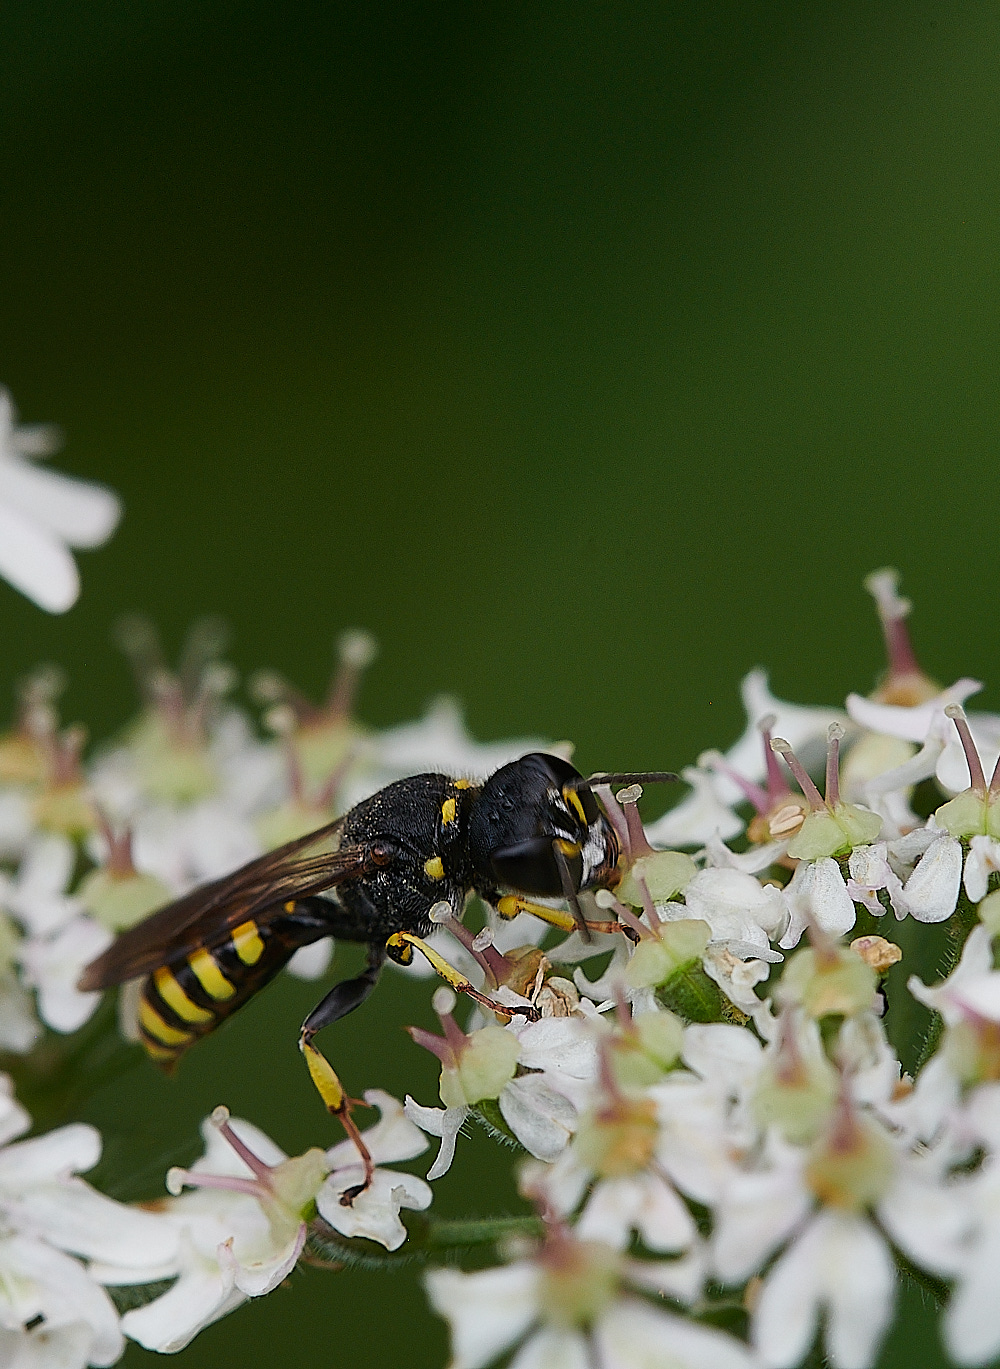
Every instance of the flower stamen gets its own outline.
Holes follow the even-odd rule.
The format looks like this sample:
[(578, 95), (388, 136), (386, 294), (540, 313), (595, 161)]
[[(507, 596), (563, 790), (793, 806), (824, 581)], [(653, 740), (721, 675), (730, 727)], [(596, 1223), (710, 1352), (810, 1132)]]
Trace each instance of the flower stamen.
[(819, 811), (826, 807), (823, 797), (794, 752), (789, 742), (782, 737), (773, 737), (770, 741), (770, 750), (780, 755), (796, 779), (814, 811)]
[[(946, 706), (944, 710), (946, 716), (954, 722), (963, 746), (970, 774), (970, 788), (979, 799), (987, 799), (987, 786), (978, 751), (970, 729), (964, 709), (957, 702)], [(999, 783), (996, 770), (990, 787), (992, 791), (994, 781)], [(997, 766), (1000, 768), (1000, 759)]]

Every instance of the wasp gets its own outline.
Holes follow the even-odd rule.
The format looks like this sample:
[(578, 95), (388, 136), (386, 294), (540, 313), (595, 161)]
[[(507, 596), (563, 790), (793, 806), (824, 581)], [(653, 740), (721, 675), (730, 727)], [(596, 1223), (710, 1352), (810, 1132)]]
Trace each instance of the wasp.
[[(472, 893), (510, 919), (525, 909), (566, 930), (613, 927), (585, 920), (578, 894), (617, 884), (621, 844), (614, 826), (599, 805), (594, 785), (676, 778), (664, 772), (598, 774), (585, 779), (569, 762), (538, 751), (503, 766), (481, 783), (428, 772), (387, 785), (336, 820), (274, 850), (170, 903), (121, 936), (84, 971), (78, 987), (88, 992), (139, 979), (138, 1028), (146, 1052), (161, 1066), (171, 1070), (185, 1051), (236, 1011), (277, 974), (296, 950), (327, 936), (365, 944), (369, 953), (363, 973), (335, 985), (303, 1022), (299, 1042), (322, 1100), (351, 1136), (364, 1162), (365, 1180), (348, 1198), (368, 1187), (373, 1161), (350, 1114), (352, 1105), (331, 1065), (312, 1043), (315, 1034), (360, 1006), (372, 992), (387, 958), (406, 965), (418, 950), (452, 987), (504, 1015), (539, 1016), (532, 1006), (503, 1006), (479, 991), (424, 940), (443, 911), (459, 919)], [(530, 895), (568, 900), (570, 913), (530, 902)]]

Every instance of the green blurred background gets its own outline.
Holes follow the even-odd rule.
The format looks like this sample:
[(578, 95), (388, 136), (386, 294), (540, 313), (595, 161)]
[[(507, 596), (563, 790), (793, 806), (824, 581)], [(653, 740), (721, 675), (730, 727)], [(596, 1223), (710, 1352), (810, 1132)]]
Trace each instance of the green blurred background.
[[(105, 737), (135, 706), (127, 671), (110, 644), (111, 623), (126, 609), (151, 613), (173, 652), (193, 616), (218, 611), (231, 621), (238, 667), (277, 666), (315, 696), (324, 687), (337, 631), (357, 623), (377, 633), (384, 650), (363, 691), (362, 716), (377, 726), (411, 717), (443, 690), (463, 698), (474, 734), (574, 737), (582, 768), (681, 765), (742, 729), (737, 678), (762, 661), (781, 695), (820, 703), (869, 687), (881, 664), (879, 636), (860, 581), (876, 565), (900, 566), (925, 667), (944, 680), (969, 672), (990, 682), (984, 706), (998, 707), (996, 486), (1000, 13), (994, 3), (747, 3), (349, 4), (224, 0), (9, 0), (0, 19), (0, 372), (27, 421), (58, 420), (69, 437), (59, 468), (106, 481), (124, 494), (127, 516), (111, 547), (82, 559), (84, 597), (66, 618), (50, 619), (0, 584), (2, 693), (37, 659), (58, 660), (73, 676), (65, 711)], [(265, 1125), (288, 1150), (324, 1140), (324, 1123), (295, 1055), (295, 1028), (318, 992), (290, 981), (279, 984), (165, 1082), (144, 1066), (90, 1107), (108, 1137), (106, 1173), (124, 1198), (150, 1194), (199, 1118), (220, 1100)], [(176, 1364), (440, 1365), (446, 1341), (410, 1277), (308, 1274), (203, 1334)], [(433, 1097), (434, 1071), (398, 1029), (429, 1016), (426, 989), (396, 979), (338, 1033), (348, 1083)], [(482, 1195), (479, 1140), (438, 1190), (442, 1212), (510, 1208), (510, 1192)], [(923, 1338), (929, 1311), (911, 1299), (912, 1328)], [(883, 1363), (914, 1362), (898, 1339)], [(132, 1348), (132, 1369), (155, 1358)]]

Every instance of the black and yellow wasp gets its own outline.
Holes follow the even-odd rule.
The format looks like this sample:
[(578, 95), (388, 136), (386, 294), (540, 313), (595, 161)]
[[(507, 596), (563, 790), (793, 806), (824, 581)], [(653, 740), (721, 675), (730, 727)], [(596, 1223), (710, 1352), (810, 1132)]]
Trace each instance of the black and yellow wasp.
[[(483, 784), (425, 773), (389, 784), (332, 823), (253, 860), (229, 876), (201, 886), (123, 934), (82, 974), (80, 989), (95, 990), (141, 978), (137, 1026), (151, 1058), (169, 1070), (192, 1044), (217, 1026), (274, 977), (297, 949), (327, 936), (368, 945), (368, 965), (360, 975), (337, 984), (304, 1021), (300, 1043), (321, 1096), (358, 1145), (370, 1180), (371, 1161), (350, 1115), (350, 1104), (333, 1069), (311, 1043), (317, 1032), (357, 1008), (372, 991), (387, 957), (407, 964), (418, 949), (455, 989), (497, 1007), (423, 940), (432, 928), (431, 910), (444, 902), (459, 919), (472, 892), (510, 918), (525, 908), (569, 931), (575, 924), (588, 934), (577, 894), (617, 883), (621, 846), (614, 826), (599, 806), (592, 784), (675, 778), (661, 772), (583, 776), (565, 759), (533, 752), (496, 770)], [(573, 914), (529, 903), (523, 895), (566, 898)], [(537, 1017), (534, 1008), (505, 1009)]]

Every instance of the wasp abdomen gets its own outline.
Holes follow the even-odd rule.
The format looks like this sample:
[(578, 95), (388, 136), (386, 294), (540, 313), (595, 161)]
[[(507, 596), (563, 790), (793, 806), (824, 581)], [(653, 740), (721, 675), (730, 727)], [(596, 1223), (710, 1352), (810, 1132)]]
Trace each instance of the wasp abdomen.
[[(266, 923), (249, 919), (235, 928), (225, 942), (212, 947), (200, 946), (156, 969), (142, 984), (137, 1022), (143, 1045), (152, 1059), (169, 1070), (187, 1049), (245, 1003), (283, 967), (297, 947), (317, 937), (290, 937), (279, 922)], [(293, 904), (284, 922), (290, 925), (295, 917)]]

